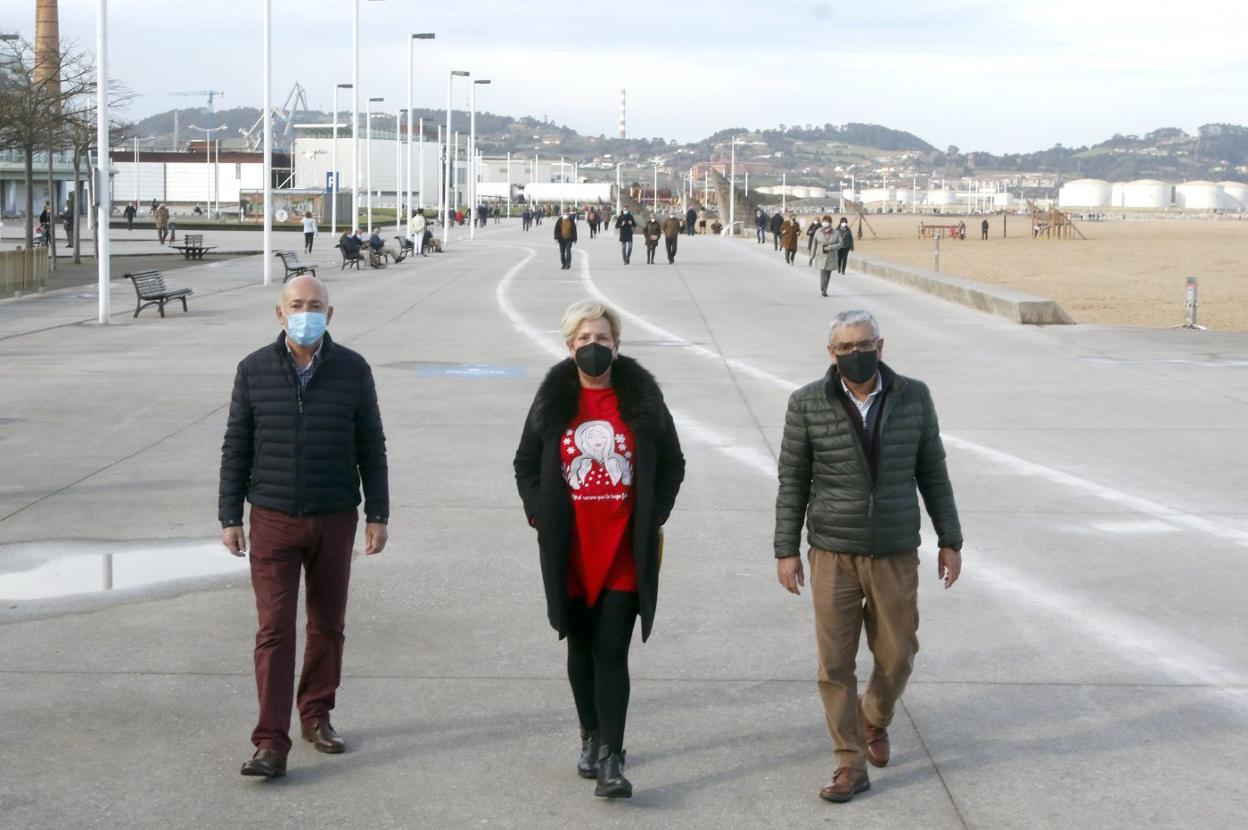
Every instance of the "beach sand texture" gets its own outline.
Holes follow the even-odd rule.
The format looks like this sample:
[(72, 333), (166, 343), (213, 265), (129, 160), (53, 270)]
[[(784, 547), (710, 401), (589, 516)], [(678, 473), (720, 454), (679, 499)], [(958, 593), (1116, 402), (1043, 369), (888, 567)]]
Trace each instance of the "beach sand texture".
[[(1002, 238), (1002, 216), (990, 216), (989, 241), (980, 241), (980, 216), (923, 216), (922, 222), (955, 224), (961, 219), (967, 223), (967, 240), (942, 239), (940, 249), (940, 269), (943, 273), (1032, 293), (1057, 301), (1078, 323), (1156, 327), (1170, 327), (1184, 322), (1185, 280), (1189, 274), (1199, 278), (1199, 323), (1215, 330), (1248, 331), (1248, 220), (1178, 219), (1075, 221), (1088, 240), (1031, 240), (1028, 215), (1013, 215), (1008, 218), (1008, 238)], [(933, 240), (918, 238), (919, 217), (908, 215), (867, 215), (880, 238), (875, 240), (865, 226), (856, 253), (925, 268), (933, 267)]]

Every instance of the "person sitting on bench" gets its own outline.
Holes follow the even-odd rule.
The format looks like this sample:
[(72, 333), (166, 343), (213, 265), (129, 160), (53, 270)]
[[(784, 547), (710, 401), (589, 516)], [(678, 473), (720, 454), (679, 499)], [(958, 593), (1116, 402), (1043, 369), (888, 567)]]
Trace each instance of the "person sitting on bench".
[(396, 262), (400, 260), (398, 252), (392, 247), (385, 244), (378, 231), (374, 230), (370, 236), (368, 241), (368, 245), (370, 250), (370, 265), (377, 267), (372, 261), (374, 257), (379, 259), (384, 258)]
[(362, 244), (358, 236), (358, 228), (355, 233), (345, 230), (338, 243), (344, 257), (348, 259), (357, 259), (362, 258), (361, 253)]

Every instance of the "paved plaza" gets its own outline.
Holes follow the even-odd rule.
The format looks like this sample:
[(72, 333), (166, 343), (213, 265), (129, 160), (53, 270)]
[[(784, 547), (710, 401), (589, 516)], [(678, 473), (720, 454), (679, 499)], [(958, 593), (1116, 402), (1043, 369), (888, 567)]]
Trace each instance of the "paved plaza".
[[(1069, 326), (1024, 327), (851, 271), (820, 298), (817, 273), (751, 241), (682, 236), (676, 265), (623, 265), (612, 236), (582, 237), (570, 271), (561, 271), (549, 224), (526, 234), (513, 222), (453, 236), (448, 252), (375, 271), (343, 272), (327, 234), (313, 255), (331, 292), (333, 335), (372, 363), (389, 442), (391, 542), (382, 555), (354, 561), (344, 675), (333, 722), (350, 743), (345, 756), (321, 756), (297, 740), (287, 778), (261, 782), (238, 776), (257, 709), (251, 659), (256, 610), (246, 573), (218, 543), (217, 471), (231, 381), (240, 358), (274, 338), (281, 267), (265, 289), (260, 256), (212, 261), (171, 272), (170, 285), (194, 288), (189, 313), (145, 311), (135, 320), (130, 282), (113, 281), (111, 326), (97, 325), (94, 285), (0, 304), (0, 710), (0, 828), (154, 827), (443, 828), (482, 827), (1241, 828), (1248, 819), (1248, 792), (1237, 759), (1248, 730), (1248, 416), (1248, 334)], [(929, 384), (938, 407), (967, 545), (960, 583), (940, 589), (930, 527), (921, 554), (921, 653), (892, 731), (894, 760), (852, 804), (830, 805), (817, 797), (834, 764), (815, 681), (816, 655), (809, 592), (795, 599), (776, 584), (772, 545), (775, 462), (789, 392), (825, 372), (827, 324), (836, 310), (871, 309), (883, 325), (886, 363)], [(624, 314), (623, 350), (656, 374), (676, 419), (689, 469), (669, 525), (654, 636), (632, 648), (633, 696), (626, 742), (632, 801), (608, 804), (576, 775), (577, 723), (564, 671), (565, 648), (547, 624), (535, 541), (516, 496), (511, 464), (525, 414), (546, 368), (565, 353), (556, 330), (563, 308), (584, 296), (605, 297)], [(115, 589), (67, 597), (7, 598), (78, 578), (95, 587), (108, 575)], [(126, 582), (125, 562), (143, 555), (185, 578)]]

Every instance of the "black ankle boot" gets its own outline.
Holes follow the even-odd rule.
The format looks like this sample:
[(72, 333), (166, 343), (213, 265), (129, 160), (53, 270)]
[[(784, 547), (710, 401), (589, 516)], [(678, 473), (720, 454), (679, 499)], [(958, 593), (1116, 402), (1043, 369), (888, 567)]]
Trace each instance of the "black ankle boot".
[(599, 755), (597, 779), (595, 795), (608, 798), (630, 798), (633, 790), (631, 783), (623, 776), (623, 769), (625, 762), (625, 751), (613, 752), (610, 747), (602, 746)]
[(582, 729), (581, 734), (582, 744), (580, 756), (577, 765), (578, 775), (583, 778), (592, 779), (597, 777), (599, 766), (598, 758), (600, 750), (600, 735), (596, 732), (592, 732)]

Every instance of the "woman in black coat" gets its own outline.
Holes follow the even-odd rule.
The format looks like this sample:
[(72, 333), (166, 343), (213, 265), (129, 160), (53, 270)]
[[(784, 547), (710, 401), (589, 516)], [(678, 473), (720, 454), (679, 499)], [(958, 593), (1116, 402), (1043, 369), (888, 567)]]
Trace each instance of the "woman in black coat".
[(526, 420), (514, 463), (517, 485), (529, 524), (537, 530), (549, 623), (568, 643), (568, 672), (581, 728), (581, 754), (577, 766), (580, 776), (597, 779), (596, 796), (629, 797), (633, 789), (622, 773), (625, 754), (622, 746), (629, 694), (628, 653), (635, 621), (640, 616), (643, 642), (650, 636), (655, 613), (661, 552), (661, 527), (672, 510), (686, 466), (673, 422), (655, 378), (633, 359), (619, 355), (619, 317), (602, 303), (584, 300), (568, 308), (561, 325), (570, 356), (551, 368), (539, 389)]

